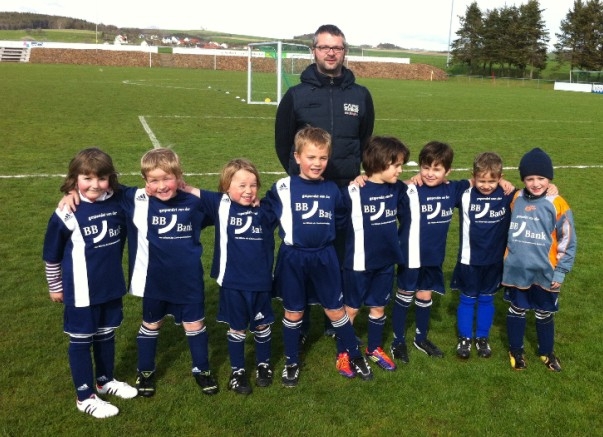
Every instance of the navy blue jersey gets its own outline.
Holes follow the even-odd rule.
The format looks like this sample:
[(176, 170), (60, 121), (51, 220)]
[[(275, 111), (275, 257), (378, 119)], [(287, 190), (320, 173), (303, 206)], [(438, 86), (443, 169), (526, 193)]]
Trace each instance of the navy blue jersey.
[(244, 206), (232, 201), (227, 194), (202, 190), (201, 195), (202, 206), (215, 224), (215, 239), (213, 261), (211, 271), (211, 277), (216, 279), (220, 286), (232, 289), (251, 291), (266, 291), (272, 289), (272, 272), (275, 246), (274, 237), (274, 230), (276, 226), (276, 219), (270, 219), (264, 208), (260, 207)]
[(464, 192), (459, 206), (461, 214), (460, 220), (459, 247), (457, 262), (467, 265), (490, 265), (503, 261), (511, 215), (510, 205), (514, 194), (505, 195), (500, 185), (494, 192), (489, 195), (482, 194), (474, 187), (468, 189)]
[(398, 223), (402, 221), (407, 205), (406, 185), (400, 181), (393, 184), (378, 184), (366, 180), (364, 188), (353, 185), (348, 186), (344, 193), (344, 201), (349, 211), (349, 221), (346, 232), (346, 246), (344, 264), (344, 268), (358, 271), (377, 270), (389, 265), (402, 263), (402, 254), (400, 245), (398, 241)]
[(408, 217), (399, 228), (399, 238), (403, 254), (403, 265), (409, 268), (417, 268), (425, 266), (442, 266), (445, 256), (446, 242), (449, 226), (453, 216), (454, 208), (458, 206), (463, 192), (470, 186), (469, 180), (460, 180), (441, 184), (435, 187), (408, 185), (407, 192), (409, 204)]
[(290, 176), (278, 180), (267, 193), (265, 200), (268, 207), (279, 219), (279, 234), (284, 244), (307, 249), (319, 249), (332, 244), (335, 239), (336, 228), (343, 226), (346, 220), (346, 211), (342, 193), (336, 184), (330, 181), (310, 181), (297, 176)]
[(201, 229), (211, 223), (204, 211), (200, 199), (195, 195), (179, 191), (176, 196), (166, 201), (147, 195), (144, 188), (126, 188), (123, 202), (129, 225), (128, 239), (130, 278), (130, 293), (137, 296), (142, 296), (177, 304), (198, 303), (203, 301), (204, 295), (203, 268), (201, 263), (202, 247), (200, 240)]
[(50, 263), (61, 263), (63, 298), (65, 305), (84, 307), (105, 303), (121, 297), (127, 292), (122, 265), (122, 258), (126, 237), (126, 218), (119, 199), (120, 194), (115, 194), (103, 201), (89, 202), (83, 196), (80, 204), (74, 213), (56, 210), (49, 220), (43, 247), (43, 260)]

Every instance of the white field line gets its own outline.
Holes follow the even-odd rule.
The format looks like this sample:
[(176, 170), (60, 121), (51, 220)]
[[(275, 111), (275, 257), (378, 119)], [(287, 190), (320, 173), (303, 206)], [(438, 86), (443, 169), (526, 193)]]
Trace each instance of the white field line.
[[(6, 175), (0, 175), (0, 179), (16, 179), (39, 178), (64, 178), (66, 174), (55, 174), (42, 173), (38, 174), (28, 174)], [(596, 165), (580, 165), (554, 166), (554, 169), (599, 169), (603, 168), (603, 164), (598, 164)], [(220, 172), (204, 172), (200, 173), (194, 172), (185, 172), (184, 176), (218, 176)], [(268, 175), (285, 175), (285, 171), (262, 171), (261, 174)], [(119, 176), (139, 176), (140, 172), (125, 172), (123, 173), (119, 173)], [(469, 168), (455, 168), (451, 171), (461, 171), (466, 172), (472, 170)], [(505, 170), (517, 170), (517, 167), (504, 167)], [(405, 167), (414, 169), (418, 165), (408, 165)]]
[(161, 147), (161, 144), (156, 137), (146, 121), (145, 117), (143, 116), (139, 116), (139, 119), (144, 129), (152, 143), (154, 148), (158, 148)]

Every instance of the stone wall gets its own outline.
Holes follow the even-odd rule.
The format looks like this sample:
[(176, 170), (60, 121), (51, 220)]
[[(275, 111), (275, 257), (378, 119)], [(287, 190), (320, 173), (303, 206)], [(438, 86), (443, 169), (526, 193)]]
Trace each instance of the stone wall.
[[(112, 66), (146, 67), (150, 65), (154, 67), (189, 68), (240, 71), (247, 71), (247, 57), (222, 56), (151, 53), (130, 51), (61, 49), (37, 48), (31, 48), (30, 63), (72, 64)], [(382, 78), (406, 80), (448, 80), (445, 71), (432, 66), (423, 64), (407, 64), (372, 62), (351, 62), (347, 64), (358, 78)], [(272, 61), (267, 60), (266, 71), (272, 71), (274, 65)]]

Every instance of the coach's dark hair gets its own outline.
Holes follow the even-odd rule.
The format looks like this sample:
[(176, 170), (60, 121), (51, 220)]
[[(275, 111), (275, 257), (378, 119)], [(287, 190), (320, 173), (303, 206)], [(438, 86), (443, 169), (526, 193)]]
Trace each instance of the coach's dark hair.
[(347, 52), (348, 46), (344, 33), (335, 25), (330, 24), (326, 24), (319, 27), (314, 34), (312, 45), (314, 47), (316, 47), (318, 40), (318, 35), (320, 34), (327, 33), (333, 36), (341, 37), (343, 40), (344, 47)]
[(80, 151), (76, 155), (70, 162), (67, 175), (60, 189), (61, 192), (68, 193), (76, 188), (77, 180), (79, 175), (93, 175), (97, 177), (108, 177), (110, 190), (116, 191), (119, 187), (116, 171), (112, 159), (109, 155), (98, 148), (92, 147)]
[(410, 153), (408, 148), (398, 138), (386, 136), (372, 136), (367, 143), (363, 151), (362, 162), (362, 166), (367, 176), (371, 176), (376, 173), (384, 171), (391, 165), (401, 160), (404, 165), (408, 162)]

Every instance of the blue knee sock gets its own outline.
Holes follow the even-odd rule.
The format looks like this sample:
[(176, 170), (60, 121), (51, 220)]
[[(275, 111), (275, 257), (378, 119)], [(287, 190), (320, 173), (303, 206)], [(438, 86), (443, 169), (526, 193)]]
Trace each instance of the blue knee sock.
[(477, 305), (476, 335), (479, 338), (488, 338), (489, 336), (490, 330), (493, 323), (495, 311), (494, 302), (494, 295), (479, 295)]
[(469, 338), (473, 338), (473, 328), (474, 310), (477, 299), (466, 295), (461, 293), (459, 300), (459, 304), (457, 310), (457, 327), (460, 337)]

